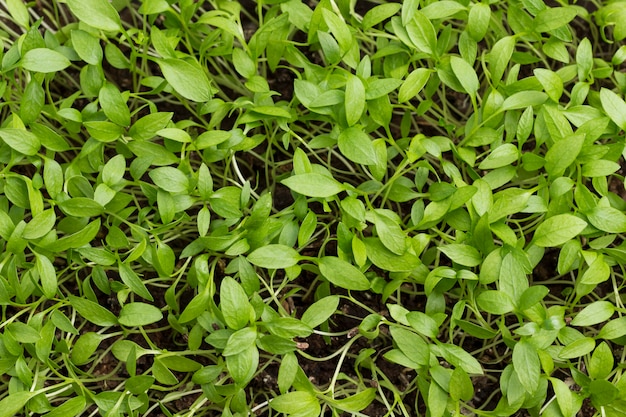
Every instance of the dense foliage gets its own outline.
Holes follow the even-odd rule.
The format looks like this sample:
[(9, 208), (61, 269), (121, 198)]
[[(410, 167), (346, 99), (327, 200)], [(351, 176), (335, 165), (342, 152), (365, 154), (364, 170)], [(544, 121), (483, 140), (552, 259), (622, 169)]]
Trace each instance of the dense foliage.
[(401, 3), (347, 0), (194, 1), (190, 0), (1, 0), (0, 131), (0, 416), (326, 416), (626, 416), (626, 315), (624, 285), (626, 206), (624, 196), (626, 2), (410, 0)]

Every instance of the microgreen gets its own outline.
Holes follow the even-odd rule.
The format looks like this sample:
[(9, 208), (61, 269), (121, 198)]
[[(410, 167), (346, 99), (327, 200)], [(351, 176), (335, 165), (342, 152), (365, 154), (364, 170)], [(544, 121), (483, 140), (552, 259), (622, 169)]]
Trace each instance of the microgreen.
[(198, 415), (375, 416), (621, 416), (626, 409), (624, 280), (626, 213), (623, 167), (625, 154), (626, 92), (623, 1), (574, 4), (534, 1), (487, 2), (411, 0), (398, 3), (281, 0), (268, 2), (166, 0), (76, 0), (27, 2), (0, 0), (0, 96), (0, 307), (0, 416), (193, 416)]

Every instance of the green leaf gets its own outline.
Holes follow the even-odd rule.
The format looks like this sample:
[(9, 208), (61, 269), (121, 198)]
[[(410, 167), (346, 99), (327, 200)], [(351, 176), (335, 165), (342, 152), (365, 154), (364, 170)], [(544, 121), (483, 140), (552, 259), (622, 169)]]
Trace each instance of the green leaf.
[(568, 359), (577, 358), (586, 355), (592, 351), (595, 347), (596, 343), (594, 339), (590, 337), (583, 337), (572, 342), (563, 347), (559, 353), (559, 357), (564, 359)]
[(256, 330), (247, 326), (242, 329), (238, 330), (230, 335), (225, 348), (222, 354), (224, 357), (235, 355), (245, 351), (255, 344), (258, 335)]
[(463, 400), (464, 401), (468, 401), (472, 399), (474, 395), (474, 389), (472, 381), (465, 371), (461, 368), (455, 368), (450, 379), (449, 389), (450, 397), (455, 401)]
[(40, 82), (36, 78), (32, 78), (25, 88), (21, 99), (20, 116), (25, 125), (33, 124), (40, 116), (45, 103), (45, 92)]
[(479, 42), (483, 39), (488, 29), (491, 16), (491, 10), (489, 5), (484, 3), (474, 3), (469, 12), (467, 27), (468, 32), (474, 41)]
[(211, 288), (207, 286), (204, 291), (203, 291), (194, 297), (185, 308), (178, 319), (180, 323), (186, 323), (196, 318), (202, 314), (208, 307), (211, 297), (208, 289)]
[(559, 28), (567, 24), (576, 17), (577, 13), (576, 9), (572, 7), (557, 7), (555, 8), (546, 8), (538, 13), (533, 21), (533, 29), (537, 32), (548, 32)]
[(317, 227), (317, 216), (313, 211), (309, 211), (302, 222), (301, 226), (298, 232), (298, 236), (297, 238), (298, 242), (298, 246), (306, 246), (307, 242), (311, 239)]
[(36, 48), (28, 51), (24, 54), (20, 62), (21, 67), (29, 71), (45, 73), (49, 73), (61, 71), (63, 70), (71, 65), (70, 61), (62, 54), (53, 50), (45, 48)]
[(312, 197), (326, 198), (331, 197), (345, 190), (344, 186), (333, 178), (328, 176), (316, 173), (306, 173), (302, 174), (294, 175), (280, 182), (297, 193), (307, 196)]
[(626, 102), (622, 98), (612, 91), (605, 88), (601, 88), (600, 93), (600, 101), (605, 112), (618, 127), (623, 130), (626, 130)]
[(428, 315), (419, 311), (412, 311), (406, 315), (406, 319), (411, 327), (423, 335), (428, 337), (432, 339), (436, 339), (439, 332), (439, 327), (435, 319)]
[(547, 94), (543, 92), (537, 91), (520, 91), (512, 95), (505, 99), (500, 109), (504, 111), (509, 110), (520, 109), (524, 109), (530, 106), (534, 106), (543, 104), (548, 98)]
[(37, 271), (39, 275), (44, 295), (49, 299), (53, 299), (57, 292), (58, 287), (57, 276), (56, 271), (51, 261), (45, 256), (35, 253), (36, 257), (36, 265)]
[(350, 290), (364, 291), (370, 289), (370, 282), (360, 270), (351, 264), (337, 257), (331, 256), (326, 256), (319, 259), (318, 263), (321, 274), (333, 284), (342, 288)]
[(67, 0), (66, 2), (74, 15), (81, 21), (95, 28), (112, 32), (121, 30), (121, 21), (118, 13), (108, 0)]
[(67, 215), (77, 217), (96, 217), (104, 213), (104, 208), (102, 205), (90, 198), (84, 197), (76, 197), (60, 202), (59, 206)]
[(347, 412), (357, 412), (362, 410), (366, 408), (376, 397), (376, 392), (377, 392), (375, 388), (368, 388), (358, 393), (343, 399), (337, 400), (330, 398), (326, 397), (325, 399), (334, 407)]
[(609, 319), (615, 313), (615, 306), (610, 301), (595, 301), (587, 306), (577, 313), (573, 320), (571, 321), (571, 325), (580, 327), (596, 325)]
[(460, 347), (452, 344), (442, 343), (438, 343), (436, 346), (439, 353), (444, 359), (456, 367), (463, 369), (467, 374), (481, 375), (485, 373), (477, 359)]
[[(153, 297), (147, 289), (143, 282), (135, 272), (127, 263), (118, 262), (119, 273), (120, 277), (124, 283), (130, 288), (132, 292), (149, 301), (154, 301)], [(128, 259), (127, 257), (127, 262), (131, 262)]]
[(280, 117), (290, 119), (292, 118), (292, 114), (286, 108), (277, 106), (256, 106), (252, 108), (251, 107), (250, 111), (264, 115), (274, 117)]
[(626, 316), (625, 316), (612, 320), (602, 327), (602, 328), (596, 337), (600, 338), (610, 340), (616, 339), (626, 335)]
[(518, 161), (520, 154), (518, 148), (514, 145), (510, 143), (505, 143), (492, 150), (482, 162), (477, 166), (481, 169), (494, 169), (506, 166)]
[(178, 380), (174, 374), (163, 364), (161, 360), (155, 359), (152, 366), (151, 371), (157, 382), (166, 385), (174, 385), (178, 383)]
[(81, 335), (76, 341), (73, 346), (70, 358), (74, 364), (80, 366), (89, 363), (91, 357), (95, 352), (104, 338), (105, 337), (94, 332), (88, 332)]
[(413, 17), (415, 12), (420, 6), (420, 0), (408, 0), (403, 2), (402, 1), (401, 19), (402, 25), (405, 26), (410, 22)]
[(299, 368), (297, 356), (292, 352), (283, 355), (279, 368), (277, 381), (279, 390), (283, 394), (287, 392), (289, 388), (293, 385)]
[(498, 40), (494, 45), (489, 53), (488, 63), (489, 61), (489, 70), (491, 74), (491, 80), (494, 85), (497, 86), (501, 80), (504, 73), (510, 62), (516, 43), (515, 37), (511, 36), (507, 36)]
[(224, 319), (229, 328), (236, 330), (242, 329), (249, 323), (252, 307), (242, 286), (232, 278), (228, 277), (224, 277), (220, 289), (220, 294), (221, 308)]
[[(594, 407), (598, 409), (613, 409), (614, 411), (610, 413), (605, 412), (606, 415), (619, 416), (623, 414), (624, 406), (626, 402), (621, 399), (619, 390), (612, 382), (605, 380), (594, 380), (589, 383), (589, 392), (591, 395), (591, 401)], [(621, 400), (620, 402), (615, 401), (617, 400)]]
[(118, 321), (121, 324), (128, 327), (134, 327), (145, 326), (160, 321), (163, 317), (161, 310), (152, 305), (139, 302), (124, 304), (120, 312)]
[(456, 323), (458, 327), (468, 334), (472, 336), (477, 338), (486, 340), (491, 339), (497, 335), (497, 332), (493, 331), (492, 329), (479, 326), (471, 322), (466, 321), (462, 320), (458, 320)]
[(473, 267), (479, 265), (482, 261), (482, 257), (476, 248), (472, 246), (467, 245), (463, 244), (451, 244), (447, 245), (438, 247), (438, 249), (454, 262), (464, 266)]
[(390, 326), (389, 330), (395, 343), (398, 347), (406, 356), (419, 365), (426, 365), (429, 363), (430, 353), (428, 344), (418, 335), (408, 330), (395, 326)]
[(438, 19), (442, 19), (450, 17), (461, 11), (467, 10), (467, 7), (455, 1), (447, 0), (442, 0), (435, 2), (431, 3), (424, 7), (419, 10), (429, 19), (432, 20)]
[(0, 417), (14, 417), (21, 414), (20, 412), (29, 400), (37, 394), (36, 392), (22, 391), (17, 391), (19, 392), (12, 393), (7, 396), (0, 401)]
[(206, 165), (207, 164), (202, 163), (198, 170), (198, 181), (197, 186), (200, 197), (203, 200), (208, 200), (213, 193), (213, 180), (210, 171)]
[(28, 9), (23, 1), (24, 0), (7, 0), (5, 5), (14, 21), (16, 23), (25, 28), (30, 28), (30, 19)]
[(374, 26), (395, 15), (401, 8), (401, 4), (397, 3), (382, 3), (370, 9), (363, 17), (362, 23), (363, 29), (367, 30), (368, 29)]
[(340, 53), (343, 55), (349, 50), (352, 44), (353, 38), (352, 34), (344, 19), (338, 16), (331, 10), (326, 8), (322, 8), (322, 14), (325, 21), (336, 40), (340, 48)]
[(539, 382), (541, 367), (538, 354), (535, 347), (525, 340), (522, 340), (514, 346), (512, 358), (514, 368), (520, 382), (527, 393), (535, 392)]
[(398, 100), (400, 103), (408, 101), (415, 97), (424, 87), (428, 81), (432, 72), (429, 68), (418, 68), (411, 72), (406, 78), (400, 87), (398, 94)]
[(590, 285), (594, 286), (603, 282), (609, 279), (611, 273), (611, 269), (605, 260), (603, 255), (599, 254), (589, 267), (584, 273), (578, 282), (579, 284), (586, 285)]
[(377, 160), (376, 152), (372, 143), (372, 140), (368, 134), (364, 132), (362, 128), (356, 127), (351, 127), (342, 131), (338, 138), (338, 146), (342, 154), (352, 161), (358, 164), (368, 165), (372, 165), (376, 164)]
[(40, 333), (32, 327), (24, 323), (17, 321), (7, 324), (7, 328), (15, 340), (20, 343), (34, 343), (38, 342), (41, 338)]
[(546, 162), (545, 167), (546, 171), (553, 177), (560, 177), (570, 165), (574, 163), (582, 148), (585, 138), (584, 134), (576, 134), (553, 143), (555, 144), (547, 151), (545, 158)]
[(488, 290), (479, 294), (476, 300), (479, 307), (486, 312), (493, 314), (503, 315), (514, 310), (515, 306), (508, 294), (498, 290)]
[(402, 255), (407, 251), (406, 238), (406, 234), (398, 224), (385, 215), (374, 211), (374, 223), (376, 227), (376, 231), (380, 240), (386, 248), (397, 255)]
[(151, 376), (147, 375), (137, 375), (128, 378), (124, 383), (124, 387), (133, 394), (138, 395), (142, 394), (148, 391), (155, 382), (155, 378)]
[(533, 285), (526, 289), (522, 294), (519, 301), (518, 310), (521, 311), (527, 310), (543, 300), (550, 292), (548, 288), (542, 285)]
[(589, 376), (594, 379), (606, 379), (613, 369), (614, 365), (614, 359), (612, 350), (606, 342), (601, 342), (596, 348), (592, 355), (587, 367), (588, 368)]
[(36, 155), (41, 145), (37, 136), (31, 132), (23, 129), (9, 128), (0, 128), (0, 138), (13, 149), (25, 155)]
[(136, 140), (147, 140), (153, 138), (159, 130), (164, 129), (173, 116), (173, 112), (157, 112), (145, 116), (136, 121), (129, 130), (129, 135)]
[(247, 256), (249, 262), (259, 267), (271, 269), (282, 269), (291, 267), (297, 264), (301, 258), (301, 257), (297, 251), (291, 247), (280, 244), (271, 244), (262, 247), (255, 250)]
[(323, 323), (335, 313), (338, 307), (340, 299), (338, 295), (329, 295), (317, 301), (308, 307), (306, 311), (302, 314), (301, 321), (310, 327), (315, 328)]
[(412, 19), (406, 24), (406, 31), (411, 41), (417, 49), (430, 55), (435, 53), (437, 46), (437, 38), (435, 29), (431, 21), (422, 14), (418, 9), (410, 12), (414, 15), (412, 15)]
[(561, 245), (574, 238), (587, 227), (587, 222), (571, 214), (559, 214), (549, 218), (539, 225), (535, 231), (533, 240), (535, 245), (542, 247), (552, 247)]
[(347, 80), (345, 95), (345, 103), (346, 117), (348, 125), (352, 126), (358, 123), (365, 109), (366, 104), (365, 97), (365, 88), (361, 79), (357, 76), (350, 74)]
[(31, 123), (30, 126), (31, 131), (38, 137), (42, 145), (46, 147), (48, 150), (52, 150), (58, 152), (62, 152), (66, 151), (70, 149), (70, 147), (65, 138), (64, 138), (56, 132), (50, 128), (41, 124), (35, 123)]
[(392, 252), (384, 246), (380, 239), (371, 237), (373, 238), (365, 238), (364, 241), (366, 248), (367, 257), (371, 260), (373, 264), (382, 269), (387, 271), (400, 272), (406, 272), (411, 271), (419, 267), (421, 263), (419, 258), (407, 251), (407, 252), (400, 256)]
[(251, 380), (258, 369), (259, 361), (259, 353), (256, 346), (250, 346), (247, 350), (240, 353), (239, 354), (226, 357), (226, 364), (229, 372), (234, 381), (239, 385), (244, 386)]
[(22, 237), (29, 240), (33, 240), (38, 239), (42, 237), (52, 230), (56, 222), (56, 217), (54, 209), (47, 209), (33, 217), (26, 225), (22, 234)]
[(494, 202), (492, 208), (489, 212), (489, 222), (493, 223), (505, 217), (522, 211), (527, 205), (532, 193), (527, 190), (516, 188), (507, 188), (507, 189), (500, 191), (494, 195)]
[(235, 48), (232, 52), (233, 65), (238, 73), (245, 78), (250, 78), (257, 73), (257, 67), (256, 63), (243, 49)]
[(554, 378), (550, 378), (555, 394), (559, 408), (563, 416), (570, 416), (574, 414), (573, 405), (573, 395), (572, 391), (568, 385), (560, 379)]
[(103, 52), (98, 38), (82, 30), (73, 30), (71, 33), (72, 46), (81, 59), (91, 65), (100, 65), (103, 58)]
[(300, 320), (292, 317), (279, 317), (268, 321), (264, 322), (264, 326), (274, 335), (280, 338), (289, 340), (298, 337), (308, 337), (314, 330)]
[(95, 139), (102, 142), (112, 142), (116, 140), (124, 134), (124, 130), (123, 126), (110, 122), (106, 121), (88, 121), (83, 123), (90, 135)]
[(118, 184), (122, 180), (125, 173), (126, 167), (126, 161), (123, 155), (116, 155), (109, 160), (104, 166), (102, 170), (102, 182), (112, 187)]
[(443, 417), (445, 416), (447, 404), (449, 400), (448, 394), (436, 381), (432, 381), (428, 387), (428, 393), (426, 403), (427, 401), (429, 412), (430, 417)]
[(463, 88), (471, 97), (475, 97), (477, 92), (480, 87), (480, 84), (474, 68), (462, 58), (453, 55), (450, 59), (450, 64), (455, 75)]
[(150, 171), (149, 176), (158, 187), (166, 191), (174, 193), (183, 193), (187, 191), (189, 187), (189, 178), (181, 170), (171, 167), (160, 167)]
[(178, 94), (187, 99), (198, 102), (208, 102), (212, 97), (213, 93), (211, 85), (206, 73), (196, 62), (192, 63), (178, 59), (162, 59), (157, 61), (165, 78)]
[(586, 163), (582, 166), (582, 176), (590, 178), (597, 177), (607, 177), (612, 174), (616, 172), (620, 169), (620, 165), (616, 162), (600, 159), (601, 160), (590, 161)]
[(270, 401), (270, 407), (280, 413), (291, 416), (297, 415), (299, 417), (315, 417), (319, 416), (321, 409), (320, 403), (314, 394), (307, 391), (293, 391), (276, 397)]
[(86, 399), (82, 396), (78, 396), (67, 400), (60, 405), (56, 406), (53, 410), (43, 415), (42, 417), (74, 417), (79, 415), (85, 409), (86, 405)]
[(533, 72), (535, 76), (539, 81), (543, 87), (545, 91), (552, 100), (558, 103), (561, 96), (563, 92), (563, 82), (559, 75), (553, 71), (547, 69), (541, 68), (535, 68)]
[(115, 85), (109, 82), (106, 82), (99, 91), (99, 102), (106, 116), (114, 123), (121, 126), (130, 126), (130, 112), (126, 103), (122, 95)]
[(78, 331), (67, 317), (59, 310), (55, 310), (50, 314), (51, 321), (57, 328), (68, 333), (75, 335), (79, 335), (79, 331)]
[(113, 326), (117, 324), (117, 319), (115, 315), (105, 308), (89, 300), (70, 295), (69, 295), (68, 299), (73, 308), (85, 319), (99, 326)]
[(101, 223), (100, 219), (96, 219), (79, 231), (73, 234), (64, 237), (48, 245), (44, 245), (45, 248), (56, 252), (61, 252), (73, 248), (78, 248), (91, 242), (99, 232)]

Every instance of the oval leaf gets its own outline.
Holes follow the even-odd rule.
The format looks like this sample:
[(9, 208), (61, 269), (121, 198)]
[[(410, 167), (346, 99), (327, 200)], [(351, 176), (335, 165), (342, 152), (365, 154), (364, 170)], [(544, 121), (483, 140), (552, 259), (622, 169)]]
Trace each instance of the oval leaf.
[(185, 98), (197, 102), (204, 102), (209, 101), (212, 97), (212, 90), (209, 79), (201, 67), (195, 61), (193, 64), (179, 59), (165, 59), (157, 61), (165, 78), (175, 91)]
[(20, 63), (21, 67), (29, 71), (45, 73), (50, 73), (60, 71), (70, 66), (70, 61), (63, 54), (47, 48), (37, 48), (27, 51), (24, 55)]
[(158, 187), (166, 191), (174, 193), (179, 193), (186, 192), (189, 186), (189, 178), (181, 171), (172, 167), (162, 167), (151, 170), (148, 175)]
[(335, 195), (345, 190), (344, 186), (333, 178), (317, 173), (305, 173), (292, 176), (280, 182), (292, 190), (300, 194), (311, 197), (327, 198)]
[(360, 78), (351, 74), (347, 81), (345, 95), (345, 102), (346, 118), (349, 126), (356, 124), (360, 119), (366, 106), (365, 95), (365, 88)]
[(81, 21), (95, 28), (107, 31), (119, 31), (121, 28), (121, 23), (119, 15), (115, 9), (108, 0), (67, 0), (67, 4), (74, 15)]
[(143, 326), (160, 321), (163, 317), (162, 312), (155, 306), (139, 302), (127, 303), (122, 308), (118, 320), (120, 324), (130, 327)]
[(587, 226), (587, 222), (571, 214), (560, 214), (549, 218), (541, 224), (536, 230), (534, 236), (534, 242), (537, 246), (546, 247), (558, 246), (565, 243), (578, 235)]
[(70, 303), (83, 318), (99, 326), (112, 326), (117, 324), (117, 319), (113, 313), (96, 303), (89, 300), (70, 295), (69, 300)]
[(334, 256), (327, 256), (319, 259), (319, 269), (323, 276), (335, 285), (350, 290), (366, 290), (370, 288), (370, 282), (360, 270), (351, 264)]
[(334, 314), (338, 307), (340, 299), (338, 295), (331, 295), (321, 299), (309, 306), (302, 316), (301, 321), (312, 328), (316, 327), (323, 323)]
[(626, 215), (621, 211), (612, 207), (603, 207), (597, 206), (585, 213), (590, 223), (595, 227), (603, 231), (610, 233), (622, 233), (626, 232)]
[(344, 130), (338, 137), (338, 145), (342, 154), (352, 161), (359, 164), (370, 165), (376, 164), (377, 161), (376, 154), (371, 138), (361, 129), (356, 127), (352, 127)]
[(257, 249), (250, 253), (247, 258), (250, 263), (263, 268), (274, 269), (288, 268), (297, 264), (301, 257), (298, 252), (294, 249), (285, 245), (277, 244), (270, 244)]
[(35, 155), (41, 146), (40, 141), (35, 134), (24, 129), (4, 128), (0, 130), (0, 138), (10, 147), (16, 151), (26, 155)]

